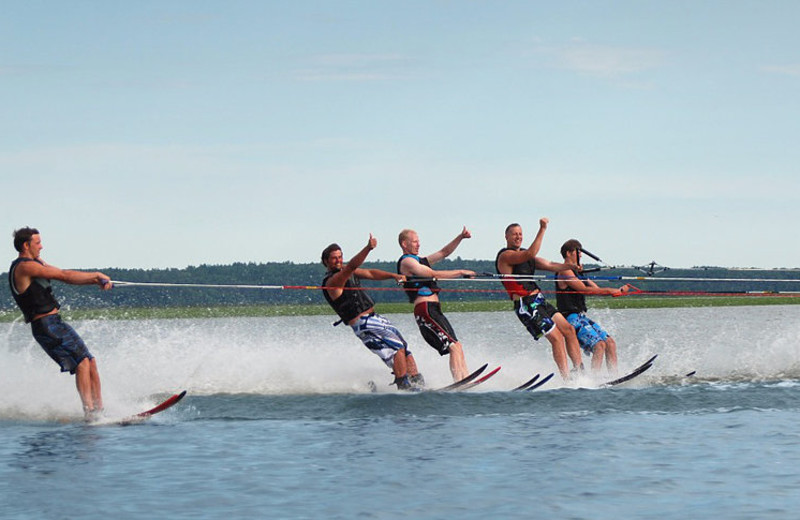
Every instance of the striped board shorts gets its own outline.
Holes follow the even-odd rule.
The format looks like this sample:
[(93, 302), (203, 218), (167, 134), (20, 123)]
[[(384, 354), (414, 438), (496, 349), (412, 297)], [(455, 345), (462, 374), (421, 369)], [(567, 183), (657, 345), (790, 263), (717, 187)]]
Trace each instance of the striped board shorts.
[(356, 323), (351, 326), (354, 332), (368, 349), (380, 357), (389, 368), (393, 368), (394, 358), (397, 351), (402, 350), (406, 350), (407, 355), (411, 353), (407, 349), (407, 343), (397, 328), (386, 318), (378, 314), (372, 314), (361, 316)]

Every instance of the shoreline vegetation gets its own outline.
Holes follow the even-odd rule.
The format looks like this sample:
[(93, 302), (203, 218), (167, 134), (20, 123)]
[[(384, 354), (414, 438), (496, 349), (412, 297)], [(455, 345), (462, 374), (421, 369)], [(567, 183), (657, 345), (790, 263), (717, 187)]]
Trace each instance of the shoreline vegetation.
[[(150, 319), (186, 319), (328, 315), (336, 316), (327, 304), (262, 304), (260, 305), (167, 306), (90, 308), (80, 309), (62, 308), (61, 313), (67, 320), (127, 320)], [(724, 296), (654, 296), (613, 298), (589, 297), (589, 309), (643, 309), (778, 305), (800, 304), (800, 299), (795, 295), (786, 296), (772, 295)], [(446, 313), (469, 312), (495, 312), (508, 311), (512, 308), (509, 300), (444, 301), (442, 305)], [(382, 314), (397, 314), (414, 312), (411, 303), (386, 302), (376, 304), (376, 311)], [(21, 321), (21, 313), (17, 310), (0, 310), (0, 322)]]
[[(62, 313), (68, 320), (114, 320), (249, 317), (323, 315), (336, 316), (324, 300), (318, 286), (324, 277), (324, 268), (318, 263), (269, 262), (264, 264), (248, 263), (191, 266), (181, 269), (99, 269), (121, 285), (111, 292), (58, 283), (55, 296), (63, 303)], [(800, 304), (800, 292), (793, 292), (800, 284), (800, 268), (750, 269), (714, 267), (662, 268), (653, 271), (654, 264), (640, 267), (622, 266), (591, 273), (601, 286), (615, 286), (630, 283), (640, 292), (621, 297), (588, 297), (590, 309), (621, 309)], [(441, 303), (445, 312), (510, 311), (511, 304), (499, 280), (484, 279), (482, 284), (467, 280), (448, 280), (442, 291), (449, 291)], [(363, 285), (376, 300), (376, 311), (384, 314), (411, 313), (413, 309), (401, 287), (392, 284), (365, 280)], [(494, 270), (494, 261), (456, 258), (443, 260), (436, 266), (444, 270), (469, 269), (486, 279)], [(21, 316), (6, 284), (0, 287), (0, 322), (21, 321)], [(548, 299), (555, 302), (553, 279), (542, 279), (539, 284)], [(368, 266), (392, 272), (396, 267), (395, 262), (377, 261)], [(587, 263), (588, 270), (597, 267)]]

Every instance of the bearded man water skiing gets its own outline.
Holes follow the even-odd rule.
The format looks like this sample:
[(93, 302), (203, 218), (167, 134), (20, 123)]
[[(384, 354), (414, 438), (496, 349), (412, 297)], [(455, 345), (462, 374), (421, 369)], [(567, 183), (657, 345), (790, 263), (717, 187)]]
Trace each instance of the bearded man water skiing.
[(324, 249), (321, 256), (323, 265), (328, 269), (323, 282), (323, 294), (326, 300), (343, 322), (350, 326), (354, 332), (369, 350), (379, 356), (395, 375), (395, 383), (400, 390), (412, 390), (424, 386), (424, 380), (418, 369), (413, 356), (407, 347), (407, 343), (397, 328), (388, 319), (374, 312), (374, 302), (360, 286), (360, 279), (379, 280), (393, 279), (399, 282), (405, 281), (406, 277), (378, 269), (365, 269), (360, 267), (371, 250), (377, 246), (377, 239), (370, 235), (367, 245), (346, 264), (343, 263), (343, 253), (338, 244), (331, 244)]

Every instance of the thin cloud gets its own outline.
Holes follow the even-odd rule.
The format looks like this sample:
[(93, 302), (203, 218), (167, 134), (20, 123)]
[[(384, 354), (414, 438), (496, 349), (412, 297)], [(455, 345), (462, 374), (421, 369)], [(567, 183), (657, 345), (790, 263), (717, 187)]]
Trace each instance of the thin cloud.
[(800, 77), (800, 64), (790, 64), (788, 65), (774, 65), (766, 66), (762, 67), (762, 70), (769, 73), (778, 74), (788, 76), (796, 77)]
[(663, 60), (663, 54), (659, 51), (643, 49), (582, 44), (562, 48), (558, 53), (564, 68), (586, 74), (607, 77), (620, 77), (656, 68)]
[(0, 76), (17, 77), (22, 77), (51, 72), (55, 70), (59, 70), (59, 67), (34, 65), (8, 65), (4, 66), (0, 66)]
[(405, 79), (409, 77), (408, 73), (404, 70), (410, 60), (405, 56), (397, 54), (327, 54), (313, 57), (309, 67), (295, 70), (292, 74), (295, 79), (306, 81), (354, 81), (358, 82)]
[(554, 67), (576, 72), (581, 74), (612, 79), (623, 79), (658, 67), (664, 62), (664, 53), (660, 50), (591, 44), (577, 41), (566, 45), (555, 46), (539, 45), (535, 50), (538, 54), (546, 56)]

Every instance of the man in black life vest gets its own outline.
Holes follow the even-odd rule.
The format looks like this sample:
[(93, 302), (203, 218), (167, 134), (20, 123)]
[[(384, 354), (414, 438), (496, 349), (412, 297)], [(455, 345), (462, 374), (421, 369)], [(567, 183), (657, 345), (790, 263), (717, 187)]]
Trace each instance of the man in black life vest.
[(76, 384), (87, 420), (91, 419), (103, 409), (100, 378), (95, 357), (89, 351), (83, 341), (71, 326), (62, 321), (59, 314), (60, 305), (53, 296), (50, 281), (54, 279), (73, 285), (97, 285), (104, 290), (110, 290), (112, 286), (109, 277), (99, 272), (83, 272), (71, 270), (63, 270), (45, 263), (39, 256), (43, 248), (39, 230), (27, 227), (14, 231), (14, 247), (20, 253), (9, 269), (9, 284), (13, 297), (23, 313), (26, 323), (31, 323), (33, 336), (49, 356), (60, 365), (62, 371), (76, 375)]
[(454, 330), (441, 310), (438, 294), (439, 289), (434, 279), (448, 279), (464, 277), (475, 277), (475, 272), (468, 270), (433, 270), (431, 266), (453, 253), (463, 239), (471, 239), (471, 234), (465, 226), (460, 234), (440, 250), (426, 257), (419, 257), (420, 243), (418, 235), (415, 231), (408, 229), (401, 231), (398, 240), (403, 253), (397, 264), (397, 272), (408, 278), (404, 286), (409, 299), (414, 305), (415, 320), (424, 339), (443, 356), (449, 354), (450, 358), (449, 366), (454, 381), (458, 381), (469, 375), (462, 345), (456, 337)]
[(539, 230), (529, 249), (522, 248), (523, 234), (521, 225), (517, 223), (510, 224), (505, 230), (506, 247), (499, 251), (496, 258), (496, 269), (499, 274), (516, 275), (503, 280), (502, 282), (514, 304), (515, 313), (536, 341), (544, 335), (551, 344), (553, 357), (564, 380), (569, 379), (569, 367), (567, 356), (572, 361), (575, 371), (583, 368), (580, 349), (574, 328), (565, 319), (542, 295), (540, 289), (532, 277), (536, 268), (553, 272), (569, 269), (579, 269), (575, 264), (554, 263), (546, 259), (536, 256), (540, 249), (549, 220), (541, 217)]
[(377, 246), (377, 239), (370, 234), (368, 244), (346, 264), (343, 263), (343, 254), (341, 248), (335, 243), (330, 245), (323, 250), (321, 258), (327, 272), (323, 282), (323, 294), (327, 302), (362, 341), (367, 348), (380, 357), (393, 372), (398, 390), (412, 390), (424, 386), (424, 379), (418, 370), (413, 356), (407, 348), (407, 344), (400, 332), (389, 320), (374, 312), (374, 302), (360, 286), (359, 279), (406, 281), (403, 276), (377, 269), (365, 269), (360, 267), (372, 249)]
[[(567, 269), (558, 272), (556, 285), (557, 293), (557, 306), (559, 311), (575, 329), (579, 343), (584, 352), (592, 358), (591, 367), (596, 371), (601, 369), (605, 357), (607, 368), (612, 375), (617, 373), (617, 352), (615, 340), (599, 325), (585, 315), (587, 311), (585, 295), (600, 295), (621, 296), (629, 291), (630, 285), (626, 284), (620, 288), (601, 288), (592, 280), (581, 277), (578, 271)], [(562, 245), (560, 252), (565, 262), (580, 266), (582, 245), (578, 240), (570, 239)]]

